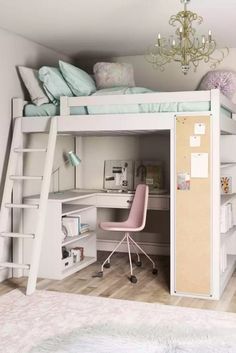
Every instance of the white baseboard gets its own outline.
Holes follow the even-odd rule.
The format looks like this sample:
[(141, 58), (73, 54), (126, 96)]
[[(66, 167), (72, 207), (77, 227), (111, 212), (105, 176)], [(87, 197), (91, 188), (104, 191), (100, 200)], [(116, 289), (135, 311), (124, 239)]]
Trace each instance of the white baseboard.
[(7, 268), (0, 268), (0, 283), (7, 279), (12, 277), (12, 270)]
[[(170, 245), (167, 243), (156, 243), (142, 242), (138, 242), (138, 244), (142, 247), (145, 252), (151, 255), (162, 255), (169, 256), (170, 254)], [(118, 243), (119, 242), (115, 240), (101, 239), (97, 239), (97, 250), (104, 251), (112, 251)], [(127, 252), (127, 246), (124, 242), (118, 249), (117, 252)], [(133, 250), (131, 247), (131, 251), (133, 252)]]

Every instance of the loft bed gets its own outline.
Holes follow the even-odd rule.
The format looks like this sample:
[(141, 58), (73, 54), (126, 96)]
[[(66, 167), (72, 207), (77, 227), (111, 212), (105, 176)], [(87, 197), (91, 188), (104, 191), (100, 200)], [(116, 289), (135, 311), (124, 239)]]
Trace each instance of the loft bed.
[[(233, 119), (233, 115), (236, 114), (236, 106), (231, 102), (217, 90), (209, 91), (195, 91), (181, 92), (151, 93), (127, 95), (92, 96), (86, 97), (61, 97), (60, 108), (60, 115), (57, 116), (57, 127), (58, 133), (78, 135), (104, 133), (109, 134), (148, 131), (169, 130), (173, 128), (175, 115), (187, 115), (197, 113), (201, 115), (210, 114), (214, 117), (214, 120), (219, 120), (222, 133), (236, 134), (236, 123)], [(106, 106), (135, 105), (151, 107), (150, 111), (152, 111), (154, 104), (158, 105), (158, 109), (163, 104), (166, 106), (171, 103), (171, 111), (159, 112), (114, 114), (71, 115), (70, 110), (74, 107), (101, 107)], [(28, 103), (18, 97), (13, 100), (13, 117), (22, 117), (22, 133), (47, 132), (49, 128), (50, 117), (42, 116), (44, 117), (24, 117), (24, 106)], [(178, 106), (182, 104), (183, 109), (179, 111), (173, 109)], [(187, 110), (190, 105), (191, 110)], [(200, 101), (200, 110), (198, 107)]]
[[(60, 115), (56, 116), (58, 134), (81, 136), (93, 135), (97, 136), (114, 135), (148, 134), (170, 131), (171, 157), (171, 183), (170, 187), (171, 207), (171, 294), (208, 299), (219, 299), (235, 268), (236, 260), (236, 255), (230, 258), (230, 262), (225, 271), (221, 273), (221, 248), (220, 217), (221, 203), (220, 178), (221, 173), (220, 150), (220, 134), (236, 135), (236, 106), (217, 90), (209, 91), (178, 92), (158, 93), (151, 93), (128, 95), (93, 96), (85, 97), (61, 97), (60, 106)], [(190, 280), (176, 267), (177, 256), (176, 251), (177, 237), (176, 224), (178, 217), (176, 202), (178, 194), (176, 190), (178, 149), (177, 121), (179, 117), (188, 120), (191, 128), (185, 137), (185, 141), (189, 141), (189, 135), (194, 134), (193, 122), (205, 120), (209, 126), (207, 151), (209, 156), (209, 174), (208, 197), (211, 205), (205, 211), (210, 212), (205, 220), (209, 225), (208, 243), (209, 251), (209, 257), (200, 274), (203, 281), (208, 275), (209, 289), (196, 288), (196, 291), (189, 288), (183, 290), (180, 286), (176, 285), (178, 276), (185, 279), (183, 285), (190, 282), (198, 287), (199, 273), (199, 267), (204, 266), (204, 260), (199, 259), (195, 273), (189, 272)], [(110, 114), (70, 115), (70, 110), (74, 107), (101, 107), (109, 105), (138, 105), (167, 104), (174, 102), (179, 107), (178, 103), (192, 103), (192, 109), (174, 110), (162, 112)], [(28, 103), (17, 97), (13, 102), (13, 118), (21, 118), (21, 130), (23, 134), (38, 133), (45, 133), (49, 131), (51, 117), (23, 117), (24, 105)], [(192, 227), (198, 228), (203, 219), (195, 217)], [(185, 253), (192, 252), (186, 246), (188, 237), (186, 237), (183, 246)], [(193, 257), (199, 252), (194, 248), (199, 244), (194, 242)], [(205, 108), (198, 109), (199, 101)], [(191, 197), (191, 188), (185, 196)], [(204, 248), (201, 242), (200, 255)], [(189, 155), (193, 152), (188, 145)], [(204, 200), (204, 188), (201, 193)], [(191, 204), (192, 200), (185, 198)], [(203, 203), (202, 208), (208, 206)], [(181, 268), (191, 267), (187, 265)], [(229, 236), (233, 235), (232, 230)]]

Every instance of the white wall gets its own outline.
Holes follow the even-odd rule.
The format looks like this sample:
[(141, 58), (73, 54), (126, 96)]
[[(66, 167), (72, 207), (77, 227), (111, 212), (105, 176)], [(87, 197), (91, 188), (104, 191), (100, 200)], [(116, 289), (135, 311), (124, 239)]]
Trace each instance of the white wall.
[[(3, 184), (4, 174), (8, 157), (11, 128), (11, 101), (12, 97), (24, 97), (24, 93), (16, 70), (17, 65), (25, 65), (33, 68), (37, 68), (44, 64), (49, 65), (57, 65), (58, 59), (69, 60), (66, 56), (27, 40), (19, 36), (0, 29), (0, 78), (0, 115), (1, 119), (0, 138), (0, 198), (1, 200)], [(0, 238), (0, 261), (5, 261), (9, 259), (11, 251), (10, 250), (10, 242)], [(7, 271), (1, 270), (0, 273), (0, 281), (7, 277)]]
[[(123, 136), (113, 136), (91, 137), (84, 137), (76, 139), (81, 142), (78, 143), (77, 154), (81, 157), (82, 161), (81, 165), (77, 167), (77, 186), (82, 188), (99, 189), (103, 189), (104, 163), (105, 160), (120, 160), (124, 159), (133, 160), (159, 160), (164, 162), (165, 182), (165, 187), (169, 190), (170, 172), (170, 142), (168, 134), (149, 134), (151, 135)], [(81, 149), (80, 151), (79, 145), (81, 145)]]
[[(171, 91), (194, 90), (197, 88), (201, 79), (205, 73), (211, 70), (208, 64), (201, 63), (198, 68), (196, 72), (190, 71), (185, 77), (182, 73), (178, 63), (174, 63), (165, 66), (165, 71), (163, 72), (153, 69), (152, 65), (146, 61), (144, 55), (140, 55), (136, 56), (129, 56), (113, 58), (112, 57), (111, 61), (118, 62), (124, 62), (131, 63), (134, 68), (134, 74), (135, 78), (136, 86), (146, 87), (158, 91)], [(232, 70), (236, 71), (236, 48), (231, 48), (229, 54), (219, 66), (217, 66), (217, 69), (223, 69)]]

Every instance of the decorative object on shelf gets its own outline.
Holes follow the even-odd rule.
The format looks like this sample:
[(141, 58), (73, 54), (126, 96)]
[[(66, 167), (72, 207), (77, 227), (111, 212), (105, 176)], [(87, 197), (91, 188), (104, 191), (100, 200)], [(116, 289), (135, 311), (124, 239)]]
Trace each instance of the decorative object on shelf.
[[(74, 167), (76, 167), (81, 163), (81, 159), (72, 151), (68, 151), (70, 152), (65, 153), (65, 159), (63, 164), (62, 164), (52, 171), (53, 183), (53, 192), (56, 193), (60, 193), (60, 167), (61, 169), (62, 165), (66, 165), (68, 164)], [(54, 176), (57, 175), (57, 191), (55, 191), (56, 187), (55, 188)]]
[(224, 194), (228, 194), (232, 193), (232, 177), (228, 176), (221, 176), (221, 193)]
[(70, 250), (71, 256), (73, 257), (73, 261), (74, 263), (79, 262), (84, 260), (84, 249), (85, 248), (77, 246), (79, 247), (75, 247)]
[[(149, 50), (146, 57), (148, 62), (152, 64), (154, 68), (159, 68), (162, 72), (164, 69), (164, 65), (174, 62), (180, 62), (183, 74), (186, 75), (189, 71), (192, 64), (195, 72), (200, 62), (210, 63), (211, 68), (215, 68), (218, 63), (219, 65), (229, 53), (229, 49), (226, 48), (219, 50), (216, 49), (216, 41), (213, 39), (211, 29), (208, 33), (208, 36), (202, 35), (201, 37), (196, 33), (196, 29), (192, 27), (192, 24), (195, 20), (197, 24), (201, 24), (203, 22), (203, 18), (192, 12), (187, 9), (187, 5), (191, 0), (181, 0), (181, 3), (184, 3), (184, 10), (177, 13), (178, 14), (170, 16), (169, 24), (177, 28), (173, 37), (173, 35), (168, 38), (162, 38), (160, 33), (158, 33), (157, 41)], [(215, 56), (211, 56), (214, 52)], [(216, 50), (219, 54), (217, 55)]]

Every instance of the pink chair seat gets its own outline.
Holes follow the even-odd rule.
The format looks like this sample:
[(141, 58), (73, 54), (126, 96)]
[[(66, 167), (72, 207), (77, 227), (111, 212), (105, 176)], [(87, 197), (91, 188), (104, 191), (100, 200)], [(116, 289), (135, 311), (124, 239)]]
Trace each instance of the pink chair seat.
[(113, 231), (138, 231), (143, 229), (139, 227), (137, 223), (136, 225), (135, 222), (132, 222), (128, 220), (127, 220), (123, 222), (104, 222), (100, 223), (100, 227), (104, 230)]

